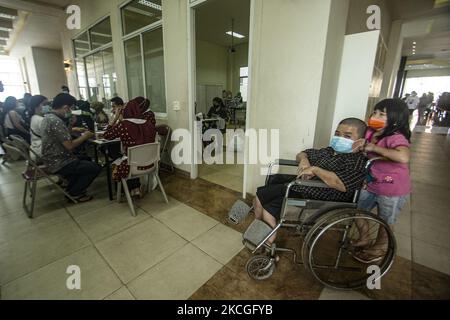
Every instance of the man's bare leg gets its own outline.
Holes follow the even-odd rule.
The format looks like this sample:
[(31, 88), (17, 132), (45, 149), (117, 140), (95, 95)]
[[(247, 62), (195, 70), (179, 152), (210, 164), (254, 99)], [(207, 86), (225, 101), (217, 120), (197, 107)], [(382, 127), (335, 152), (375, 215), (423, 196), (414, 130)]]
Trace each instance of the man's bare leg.
[[(270, 214), (270, 213), (263, 209), (263, 218), (262, 220), (268, 224), (273, 230), (277, 224), (276, 218)], [(274, 235), (267, 240), (266, 245), (267, 243), (270, 247), (272, 245), (276, 238), (276, 232)]]
[(259, 220), (263, 220), (263, 208), (261, 203), (258, 197), (256, 196), (254, 200), (254, 206), (255, 218)]

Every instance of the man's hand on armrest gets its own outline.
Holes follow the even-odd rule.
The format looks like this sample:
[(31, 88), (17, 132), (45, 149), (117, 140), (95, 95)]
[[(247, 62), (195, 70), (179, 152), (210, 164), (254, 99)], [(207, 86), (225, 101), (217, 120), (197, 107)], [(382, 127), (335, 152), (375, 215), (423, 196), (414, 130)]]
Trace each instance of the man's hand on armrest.
[(94, 133), (90, 132), (91, 131), (86, 131), (83, 135), (76, 139), (72, 140), (68, 140), (63, 142), (64, 147), (68, 150), (71, 151), (75, 149), (83, 143), (88, 140), (94, 137), (95, 136)]
[(302, 176), (304, 171), (305, 170), (311, 167), (307, 154), (304, 152), (302, 152), (297, 155), (296, 159), (299, 164), (297, 173), (298, 177)]
[(345, 186), (341, 180), (334, 172), (328, 171), (318, 167), (311, 167), (304, 170), (303, 175), (304, 176), (309, 179), (315, 176), (319, 177), (319, 178), (331, 188), (335, 189), (342, 192), (346, 192), (347, 191)]

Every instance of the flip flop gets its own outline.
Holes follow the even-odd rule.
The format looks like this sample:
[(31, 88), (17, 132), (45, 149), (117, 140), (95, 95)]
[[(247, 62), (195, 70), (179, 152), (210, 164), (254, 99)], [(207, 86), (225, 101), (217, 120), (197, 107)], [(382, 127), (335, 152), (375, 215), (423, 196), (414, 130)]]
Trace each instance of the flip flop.
[(364, 240), (360, 240), (350, 241), (350, 245), (354, 247), (360, 248), (361, 247), (366, 247), (372, 244), (373, 241), (368, 239)]
[(85, 195), (81, 196), (77, 198), (74, 199), (79, 203), (83, 203), (91, 201), (93, 198), (93, 196), (92, 196)]
[(381, 261), (385, 256), (386, 254), (386, 252), (384, 252), (380, 255), (372, 255), (364, 251), (362, 251), (358, 253), (354, 255), (353, 254), (353, 258), (358, 261), (365, 264), (370, 264), (372, 263)]

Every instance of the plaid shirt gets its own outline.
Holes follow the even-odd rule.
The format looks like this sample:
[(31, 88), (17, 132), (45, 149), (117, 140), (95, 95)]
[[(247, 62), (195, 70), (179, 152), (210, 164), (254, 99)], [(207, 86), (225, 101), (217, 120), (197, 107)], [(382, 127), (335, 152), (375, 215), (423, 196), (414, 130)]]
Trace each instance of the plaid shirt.
[(305, 151), (312, 166), (320, 167), (325, 170), (333, 172), (338, 176), (345, 186), (347, 191), (343, 192), (333, 189), (299, 186), (293, 186), (292, 190), (302, 193), (302, 196), (307, 199), (331, 201), (342, 202), (352, 202), (354, 195), (357, 190), (362, 188), (363, 183), (367, 175), (366, 167), (367, 159), (362, 153), (336, 154), (332, 147), (321, 149), (309, 149)]

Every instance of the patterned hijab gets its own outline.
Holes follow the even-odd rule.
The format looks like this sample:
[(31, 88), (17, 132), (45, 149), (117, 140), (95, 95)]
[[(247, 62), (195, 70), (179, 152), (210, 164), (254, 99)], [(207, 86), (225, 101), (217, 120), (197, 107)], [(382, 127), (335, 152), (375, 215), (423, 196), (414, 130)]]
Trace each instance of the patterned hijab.
[(132, 139), (136, 142), (136, 146), (137, 145), (155, 142), (156, 130), (154, 124), (146, 119), (145, 118), (143, 112), (143, 106), (147, 99), (141, 98), (144, 100), (133, 99), (127, 103), (123, 112), (123, 118), (122, 124), (127, 130)]

